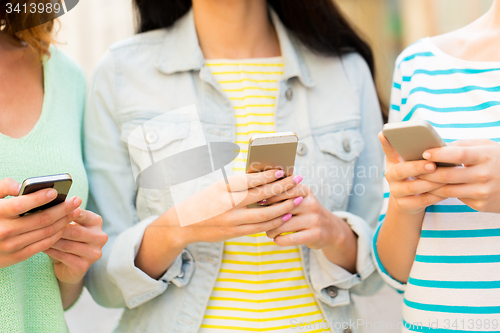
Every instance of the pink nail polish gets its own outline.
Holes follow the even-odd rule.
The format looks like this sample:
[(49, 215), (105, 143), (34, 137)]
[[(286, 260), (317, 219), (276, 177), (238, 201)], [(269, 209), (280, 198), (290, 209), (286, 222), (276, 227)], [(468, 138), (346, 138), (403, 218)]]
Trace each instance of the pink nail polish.
[(295, 184), (299, 184), (303, 179), (304, 178), (300, 175), (297, 175), (293, 177), (293, 179), (295, 183)]
[(258, 202), (256, 203), (259, 205), (263, 205), (267, 203), (267, 199), (264, 199)]
[(285, 223), (286, 222), (292, 218), (292, 214), (289, 213), (289, 214), (284, 215), (282, 219)]
[(283, 177), (285, 173), (284, 172), (283, 170), (279, 170), (277, 171), (276, 171), (275, 175), (278, 179), (279, 178)]
[(295, 205), (296, 206), (297, 206), (302, 202), (304, 198), (302, 197), (298, 197), (293, 200), (293, 201)]

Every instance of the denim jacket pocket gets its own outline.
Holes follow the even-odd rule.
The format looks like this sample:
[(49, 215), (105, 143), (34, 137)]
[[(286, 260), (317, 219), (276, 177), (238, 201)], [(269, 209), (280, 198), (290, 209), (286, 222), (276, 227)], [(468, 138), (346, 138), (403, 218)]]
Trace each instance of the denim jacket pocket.
[(169, 186), (174, 180), (171, 176), (172, 170), (168, 169), (168, 160), (183, 152), (206, 144), (198, 117), (192, 117), (188, 114), (164, 113), (138, 112), (138, 116), (133, 117), (130, 121), (125, 121), (122, 125), (121, 140), (127, 145), (135, 180), (138, 187), (138, 191), (136, 204), (138, 216), (140, 220), (152, 215), (161, 215), (167, 209), (173, 206), (173, 202)]
[(360, 155), (364, 148), (364, 141), (358, 128), (352, 128), (316, 135), (314, 135), (314, 139), (326, 162), (327, 169), (325, 175), (327, 184), (328, 198), (337, 210), (345, 210), (350, 195), (352, 195), (352, 189), (354, 178), (356, 174), (355, 165), (357, 157)]

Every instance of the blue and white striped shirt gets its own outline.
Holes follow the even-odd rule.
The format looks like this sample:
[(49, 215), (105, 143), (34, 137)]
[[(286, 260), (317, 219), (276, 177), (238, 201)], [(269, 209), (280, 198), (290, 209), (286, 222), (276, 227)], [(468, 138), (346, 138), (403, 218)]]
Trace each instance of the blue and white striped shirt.
[[(477, 212), (454, 197), (426, 208), (421, 235), (408, 283), (403, 285), (389, 276), (380, 262), (374, 245), (374, 254), (378, 268), (386, 282), (404, 294), (403, 316), (404, 332), (500, 332), (500, 214), (484, 213)], [(430, 122), (447, 143), (456, 140), (486, 138), (500, 143), (500, 63), (464, 61), (446, 54), (436, 47), (430, 39), (426, 38), (407, 48), (396, 61), (389, 122), (407, 121), (411, 119), (424, 119)], [(389, 193), (386, 185), (384, 212), (386, 211)], [(385, 214), (381, 214), (379, 221), (383, 221)], [(376, 245), (378, 229), (374, 241)]]

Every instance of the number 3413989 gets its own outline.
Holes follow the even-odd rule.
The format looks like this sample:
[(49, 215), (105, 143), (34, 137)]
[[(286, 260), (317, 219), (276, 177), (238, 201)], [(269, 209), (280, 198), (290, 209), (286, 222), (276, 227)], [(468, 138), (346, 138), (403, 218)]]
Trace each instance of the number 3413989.
[(41, 14), (42, 13), (60, 13), (63, 7), (58, 3), (53, 4), (51, 1), (47, 3), (33, 3), (27, 4), (25, 3), (21, 5), (19, 3), (15, 4), (9, 3), (6, 4), (6, 14), (17, 13), (29, 13), (33, 14), (37, 13)]

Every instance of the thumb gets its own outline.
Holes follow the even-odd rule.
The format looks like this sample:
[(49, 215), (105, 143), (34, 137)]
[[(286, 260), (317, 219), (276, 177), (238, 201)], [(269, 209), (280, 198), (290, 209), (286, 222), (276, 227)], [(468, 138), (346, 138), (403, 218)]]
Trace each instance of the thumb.
[(11, 178), (5, 178), (1, 180), (0, 181), (0, 198), (4, 198), (7, 196), (17, 196), (19, 193), (21, 186), (21, 185)]
[(382, 145), (382, 147), (387, 159), (387, 163), (393, 164), (397, 164), (401, 162), (402, 162), (402, 158), (400, 156), (389, 142), (382, 132), (379, 132), (378, 136), (380, 141)]

